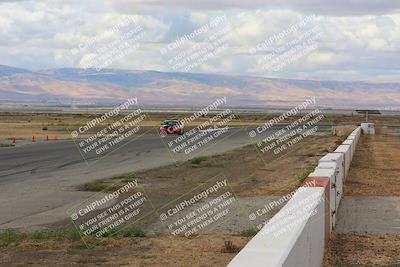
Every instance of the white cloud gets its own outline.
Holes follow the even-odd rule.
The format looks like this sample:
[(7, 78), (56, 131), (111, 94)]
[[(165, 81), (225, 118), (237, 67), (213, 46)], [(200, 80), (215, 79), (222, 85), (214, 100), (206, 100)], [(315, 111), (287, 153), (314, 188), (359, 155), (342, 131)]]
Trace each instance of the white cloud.
[(209, 10), (234, 8), (249, 9), (291, 9), (309, 13), (314, 13), (326, 15), (338, 15), (336, 16), (379, 14), (395, 13), (400, 10), (400, 2), (397, 0), (352, 0), (354, 1), (342, 0), (329, 1), (325, 0), (254, 0), (250, 1), (236, 0), (221, 0), (217, 1), (213, 0), (130, 0), (109, 0), (109, 3), (119, 11), (126, 12), (131, 12), (137, 10), (147, 11), (153, 9), (167, 8), (186, 9)]
[[(120, 20), (129, 15), (134, 16), (143, 28), (145, 33), (138, 50), (113, 63), (110, 67), (133, 69), (153, 69), (163, 71), (172, 70), (160, 52), (162, 47), (183, 35), (189, 33), (220, 14), (226, 14), (234, 31), (225, 51), (215, 58), (205, 63), (192, 71), (252, 75), (258, 75), (291, 78), (371, 79), (375, 76), (381, 79), (393, 79), (398, 73), (400, 58), (400, 13), (395, 13), (400, 5), (399, 1), (388, 1), (384, 3), (371, 0), (344, 1), (300, 0), (247, 1), (232, 0), (216, 1), (206, 0), (202, 1), (180, 0), (163, 1), (155, 0), (138, 1), (118, 0), (109, 1), (45, 0), (40, 2), (32, 1), (10, 1), (0, 4), (0, 64), (6, 64), (34, 69), (61, 67), (75, 67), (82, 66), (93, 51), (79, 51), (75, 54), (71, 54), (71, 50), (84, 42), (102, 34)], [(249, 55), (249, 49), (274, 34), (286, 29), (311, 13), (317, 13), (317, 20), (315, 24), (319, 25), (323, 32), (318, 49), (278, 72), (265, 72), (256, 64), (257, 60), (263, 54)], [(121, 35), (110, 35), (102, 40), (105, 44)], [(203, 35), (185, 45), (192, 45), (196, 42), (202, 42)], [(289, 41), (297, 35), (287, 37)]]
[(307, 57), (306, 62), (312, 67), (313, 67), (321, 65), (337, 65), (338, 63), (342, 63), (348, 61), (349, 57), (343, 56), (345, 55), (338, 55), (332, 52), (321, 52), (317, 51), (317, 52), (312, 53)]

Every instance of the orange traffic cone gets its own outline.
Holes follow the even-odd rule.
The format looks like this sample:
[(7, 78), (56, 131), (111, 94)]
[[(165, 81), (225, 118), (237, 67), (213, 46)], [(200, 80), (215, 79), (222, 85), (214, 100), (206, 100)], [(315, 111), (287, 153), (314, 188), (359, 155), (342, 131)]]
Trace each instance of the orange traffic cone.
[(16, 144), (16, 138), (14, 136), (12, 143), (12, 144)]

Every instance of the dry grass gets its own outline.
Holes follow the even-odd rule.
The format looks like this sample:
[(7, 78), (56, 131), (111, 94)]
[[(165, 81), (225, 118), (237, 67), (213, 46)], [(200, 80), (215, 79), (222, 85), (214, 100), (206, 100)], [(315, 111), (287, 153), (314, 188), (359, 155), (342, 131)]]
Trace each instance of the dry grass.
[(396, 136), (390, 136), (376, 135), (374, 136), (362, 136), (359, 142), (349, 174), (344, 191), (344, 195), (357, 196), (400, 196), (400, 138)]
[(330, 247), (325, 256), (323, 267), (350, 266), (362, 266), (366, 267), (375, 266), (399, 266), (400, 262), (400, 254), (398, 253), (400, 250), (400, 236), (396, 236), (386, 235), (382, 236), (372, 235), (354, 235), (347, 234), (343, 235), (337, 235), (332, 237)]
[[(202, 184), (209, 179), (223, 173), (234, 192), (238, 196), (260, 196), (273, 195), (282, 196), (296, 189), (302, 182), (308, 173), (314, 168), (321, 157), (330, 151), (334, 150), (339, 137), (331, 136), (313, 136), (305, 139), (276, 157), (272, 152), (262, 153), (253, 146), (247, 146), (219, 155), (195, 158), (177, 165), (171, 165), (136, 173), (134, 176), (143, 184), (148, 195), (156, 205), (168, 202), (182, 195), (182, 192), (188, 192), (197, 186)], [(90, 188), (91, 191), (102, 190), (114, 183), (120, 186), (124, 183), (124, 176), (88, 184), (82, 188)]]
[[(368, 136), (363, 135), (360, 139), (344, 189), (344, 196), (400, 196), (400, 141), (399, 137), (382, 135)], [(400, 266), (400, 235), (350, 234), (339, 234), (333, 236), (328, 247), (325, 254), (324, 267), (349, 266), (380, 266), (384, 267), (393, 266)]]
[[(22, 243), (17, 249), (4, 249), (0, 250), (0, 266), (104, 266), (160, 266), (164, 267), (173, 266), (226, 266), (241, 248), (247, 243), (250, 238), (237, 236), (212, 235), (212, 236), (205, 235), (194, 238), (171, 237), (167, 236), (143, 238), (127, 238), (119, 240), (107, 239), (102, 239), (103, 244), (93, 248), (89, 249), (81, 244), (77, 244), (55, 243), (51, 241), (39, 241)], [(226, 251), (226, 243), (227, 241), (234, 250), (230, 251)]]
[[(89, 121), (103, 114), (104, 113), (91, 111), (85, 112), (80, 111), (70, 112), (49, 113), (43, 112), (0, 112), (0, 140), (4, 140), (14, 137), (21, 139), (30, 140), (34, 134), (40, 140), (45, 140), (47, 134), (52, 139), (56, 134), (59, 139), (71, 139), (70, 132), (83, 125)], [(266, 115), (235, 115), (235, 119), (227, 124), (230, 126), (253, 126), (262, 124), (279, 114), (268, 114)], [(190, 114), (165, 112), (167, 113), (163, 113), (146, 114), (147, 119), (139, 124), (143, 127), (153, 127), (157, 128), (164, 120), (172, 118), (181, 118)], [(340, 115), (327, 115), (320, 123), (335, 125), (341, 125), (346, 124), (354, 125), (363, 122), (363, 118), (358, 116)], [(400, 118), (396, 117), (372, 117), (370, 122), (374, 122), (378, 125), (400, 125)], [(198, 126), (208, 119), (207, 117), (202, 117), (186, 126)], [(105, 121), (107, 122), (98, 126), (103, 128), (117, 120), (116, 118)], [(284, 122), (289, 123), (300, 118), (294, 116)], [(43, 130), (46, 126), (49, 130)]]

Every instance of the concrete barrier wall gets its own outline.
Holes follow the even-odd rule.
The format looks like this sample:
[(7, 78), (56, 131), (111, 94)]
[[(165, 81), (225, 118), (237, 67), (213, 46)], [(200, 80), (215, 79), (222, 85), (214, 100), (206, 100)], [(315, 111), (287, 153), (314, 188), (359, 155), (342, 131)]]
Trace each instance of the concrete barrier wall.
[(350, 158), (352, 159), (354, 154), (354, 150), (355, 152), (354, 147), (355, 141), (350, 139), (346, 139), (342, 144), (342, 145), (346, 145), (350, 146)]
[[(325, 248), (336, 223), (336, 215), (343, 192), (343, 185), (349, 171), (352, 158), (355, 152), (357, 143), (361, 134), (361, 128), (357, 127), (341, 145), (333, 153), (329, 153), (320, 159), (318, 165), (288, 202), (258, 233), (227, 266), (232, 267), (252, 266), (257, 267), (292, 267), (296, 266), (319, 267), (322, 263)], [(293, 222), (302, 218), (297, 224), (285, 225), (279, 222)], [(281, 230), (286, 228), (286, 231)]]
[[(250, 266), (254, 267), (277, 266), (302, 266), (319, 267), (322, 260), (324, 245), (326, 241), (325, 226), (325, 220), (318, 217), (325, 214), (325, 189), (328, 188), (328, 180), (325, 178), (325, 186), (299, 188), (294, 195), (288, 202), (258, 233), (255, 237), (251, 239), (244, 249), (230, 262), (229, 267), (237, 267)], [(293, 221), (286, 222), (289, 216), (293, 216)], [(305, 211), (301, 207), (305, 205), (308, 207)], [(311, 216), (315, 209), (316, 214)], [(287, 231), (281, 232), (285, 227)], [(297, 223), (291, 223), (298, 219)], [(304, 257), (305, 253), (309, 256)]]
[(350, 135), (351, 136), (356, 136), (356, 142), (358, 142), (360, 137), (362, 133), (362, 131), (361, 127), (357, 127)]
[(322, 179), (328, 179), (328, 186), (327, 190), (329, 190), (329, 198), (325, 200), (329, 203), (329, 207), (326, 211), (329, 216), (328, 216), (329, 232), (329, 233), (332, 232), (334, 225), (336, 221), (336, 185), (336, 176), (335, 169), (333, 168), (316, 168), (309, 176), (309, 178)]
[(356, 137), (354, 136), (350, 136), (342, 143), (345, 145), (351, 145), (352, 149), (352, 157), (353, 159), (354, 155), (356, 149), (356, 145), (357, 143), (356, 141)]
[(352, 158), (351, 157), (351, 147), (348, 145), (340, 145), (334, 152), (334, 153), (338, 153), (343, 155), (344, 159), (344, 178), (343, 180), (345, 181), (348, 175), (349, 170)]
[[(312, 203), (315, 207), (314, 210), (315, 214), (309, 217), (303, 226), (299, 226), (296, 230), (300, 232), (293, 245), (286, 248), (289, 252), (282, 266), (287, 267), (299, 266), (320, 267), (323, 260), (324, 250), (329, 238), (329, 225), (326, 224), (326, 219), (327, 211), (329, 208), (329, 204), (326, 200), (329, 196), (329, 187), (327, 179), (325, 185), (319, 184), (317, 188), (318, 192), (321, 193), (319, 203)], [(310, 188), (303, 193), (307, 195), (313, 192)], [(271, 265), (262, 265), (266, 267)]]
[(343, 192), (343, 185), (345, 173), (344, 156), (344, 154), (338, 153), (328, 153), (328, 154), (321, 158), (317, 167), (317, 169), (320, 168), (324, 168), (324, 169), (328, 168), (335, 169), (336, 179), (336, 209), (338, 208)]

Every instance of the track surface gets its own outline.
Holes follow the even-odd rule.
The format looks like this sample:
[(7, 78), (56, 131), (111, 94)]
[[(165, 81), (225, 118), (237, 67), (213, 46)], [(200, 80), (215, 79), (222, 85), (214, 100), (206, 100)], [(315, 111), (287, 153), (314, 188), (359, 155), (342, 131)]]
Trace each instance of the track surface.
[[(0, 149), (0, 228), (21, 228), (25, 230), (34, 230), (46, 228), (45, 226), (59, 221), (68, 218), (66, 211), (83, 200), (93, 195), (93, 192), (83, 192), (74, 190), (76, 186), (95, 180), (108, 178), (133, 172), (162, 166), (189, 159), (198, 156), (219, 154), (249, 144), (256, 143), (275, 131), (281, 129), (282, 125), (270, 129), (254, 138), (250, 138), (248, 133), (256, 128), (252, 127), (244, 128), (231, 128), (222, 136), (212, 141), (200, 149), (190, 154), (181, 153), (171, 153), (166, 144), (177, 136), (168, 136), (162, 139), (159, 135), (153, 133), (144, 135), (137, 139), (121, 143), (120, 148), (108, 154), (101, 156), (93, 156), (84, 161), (74, 141), (62, 141), (47, 143), (38, 143), (26, 145), (20, 147)], [(329, 125), (319, 127), (328, 129)]]
[(205, 146), (203, 151), (188, 154), (182, 153), (171, 155), (164, 142), (171, 141), (177, 137), (168, 136), (162, 140), (158, 135), (152, 133), (143, 136), (133, 141), (127, 141), (118, 149), (113, 152), (101, 157), (91, 157), (85, 162), (73, 141), (61, 141), (49, 143), (38, 143), (26, 145), (20, 147), (0, 149), (0, 228), (22, 228), (28, 230), (42, 229), (44, 225), (56, 222), (67, 218), (66, 210), (75, 204), (91, 196), (94, 192), (79, 192), (74, 190), (75, 186), (94, 180), (107, 178), (132, 172), (161, 166), (173, 163), (179, 160), (186, 160), (196, 156), (217, 154), (252, 143), (256, 143), (257, 138), (251, 139), (244, 128), (231, 128), (223, 137), (219, 138)]

